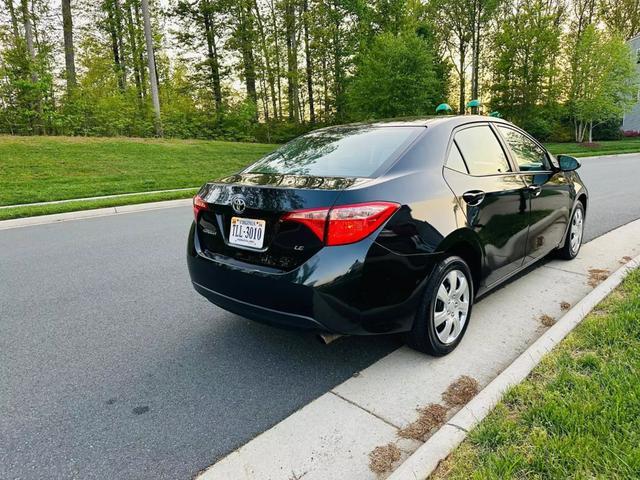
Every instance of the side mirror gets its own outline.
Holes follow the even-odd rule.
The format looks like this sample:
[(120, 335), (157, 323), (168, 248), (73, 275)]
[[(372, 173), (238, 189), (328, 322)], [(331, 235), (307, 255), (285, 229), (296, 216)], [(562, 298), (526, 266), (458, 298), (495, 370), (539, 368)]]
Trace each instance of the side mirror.
[(574, 157), (566, 155), (558, 155), (557, 158), (559, 165), (560, 171), (573, 171), (577, 169), (581, 166), (580, 162)]

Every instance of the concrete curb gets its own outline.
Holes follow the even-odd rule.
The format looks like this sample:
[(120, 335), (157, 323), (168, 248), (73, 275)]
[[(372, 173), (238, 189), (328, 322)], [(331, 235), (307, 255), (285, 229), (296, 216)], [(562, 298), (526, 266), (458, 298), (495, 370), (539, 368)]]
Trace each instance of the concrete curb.
[(522, 382), (547, 354), (567, 336), (586, 316), (590, 311), (619, 285), (629, 273), (640, 266), (640, 254), (617, 270), (566, 313), (563, 317), (528, 348), (508, 367), (492, 381), (475, 397), (411, 455), (389, 476), (387, 480), (424, 479), (428, 478), (442, 461), (465, 439), (469, 431), (482, 421), (497, 404), (509, 388)]
[(122, 206), (110, 207), (88, 210), (82, 210), (71, 212), (22, 218), (0, 221), (0, 230), (5, 230), (15, 228), (38, 225), (49, 224), (81, 219), (94, 218), (122, 214), (177, 207), (187, 206), (192, 204), (192, 198), (183, 199), (155, 202), (137, 204)]
[(0, 210), (29, 207), (63, 204), (86, 201), (102, 200), (106, 199), (123, 198), (134, 196), (140, 196), (151, 195), (161, 193), (169, 193), (187, 191), (196, 190), (200, 187), (186, 187), (188, 188), (169, 189), (165, 190), (149, 191), (127, 193), (97, 196), (51, 201), (20, 204), (6, 205), (0, 206)]

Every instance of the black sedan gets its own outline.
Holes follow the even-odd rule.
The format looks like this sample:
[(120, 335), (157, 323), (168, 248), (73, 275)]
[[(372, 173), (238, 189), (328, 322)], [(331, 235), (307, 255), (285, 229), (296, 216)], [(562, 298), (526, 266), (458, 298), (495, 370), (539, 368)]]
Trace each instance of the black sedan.
[(526, 132), (503, 120), (479, 116), (459, 116), (338, 126), (317, 130), (289, 142), (237, 174), (204, 185), (194, 199), (194, 220), (188, 240), (188, 265), (194, 288), (216, 305), (248, 318), (274, 325), (312, 330), (324, 334), (381, 334), (403, 332), (410, 347), (435, 355), (445, 355), (459, 344), (469, 323), (474, 300), (553, 251), (566, 260), (574, 258), (580, 249), (589, 193), (575, 170), (581, 165), (574, 157), (552, 155)]

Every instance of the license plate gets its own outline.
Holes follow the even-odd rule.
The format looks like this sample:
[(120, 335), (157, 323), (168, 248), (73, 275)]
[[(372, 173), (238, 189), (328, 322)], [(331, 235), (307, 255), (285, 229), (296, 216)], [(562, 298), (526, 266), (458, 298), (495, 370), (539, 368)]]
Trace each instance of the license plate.
[(229, 243), (233, 245), (259, 249), (263, 246), (266, 222), (264, 220), (232, 217), (229, 238)]

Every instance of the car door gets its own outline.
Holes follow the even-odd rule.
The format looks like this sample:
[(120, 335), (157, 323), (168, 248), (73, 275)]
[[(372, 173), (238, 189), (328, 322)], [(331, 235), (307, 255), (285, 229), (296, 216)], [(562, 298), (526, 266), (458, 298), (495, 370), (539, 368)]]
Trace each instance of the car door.
[(564, 173), (553, 167), (550, 156), (544, 148), (524, 132), (510, 126), (498, 124), (496, 129), (504, 140), (511, 155), (514, 164), (528, 187), (527, 192), (530, 209), (529, 227), (526, 251), (526, 263), (532, 262), (547, 254), (558, 246), (564, 237), (570, 216), (572, 203), (570, 185), (566, 178)]
[(515, 172), (504, 149), (492, 127), (487, 123), (474, 123), (455, 130), (448, 152), (448, 156), (444, 170), (445, 179), (458, 199), (459, 204), (466, 214), (468, 227), (476, 231), (484, 252), (482, 289), (488, 287), (514, 272), (523, 265), (529, 220), (529, 204), (526, 184), (521, 175)]

